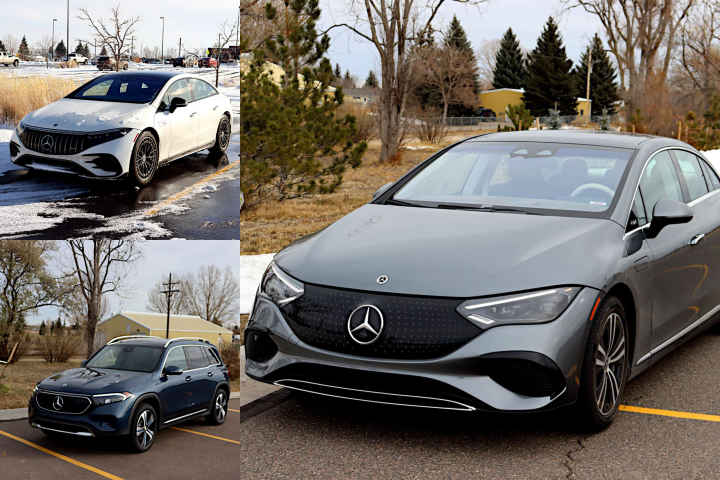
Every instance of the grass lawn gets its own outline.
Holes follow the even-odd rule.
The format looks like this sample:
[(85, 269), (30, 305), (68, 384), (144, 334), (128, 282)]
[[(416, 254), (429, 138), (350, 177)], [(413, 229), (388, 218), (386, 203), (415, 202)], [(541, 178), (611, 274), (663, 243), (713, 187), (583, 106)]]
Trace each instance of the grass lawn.
[(25, 408), (27, 404), (33, 389), (38, 382), (47, 377), (54, 374), (68, 369), (80, 367), (80, 361), (71, 361), (63, 364), (59, 363), (49, 364), (43, 361), (38, 362), (34, 361), (22, 361), (9, 366), (5, 374), (2, 385), (0, 385), (0, 409)]

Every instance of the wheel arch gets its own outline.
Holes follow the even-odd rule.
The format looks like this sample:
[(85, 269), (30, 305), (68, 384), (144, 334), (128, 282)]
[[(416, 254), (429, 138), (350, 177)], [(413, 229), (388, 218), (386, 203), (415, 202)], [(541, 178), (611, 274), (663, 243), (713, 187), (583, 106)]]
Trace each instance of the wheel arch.
[(622, 304), (626, 314), (628, 326), (628, 333), (630, 337), (628, 344), (629, 348), (630, 367), (632, 368), (635, 349), (635, 343), (637, 336), (637, 318), (638, 316), (637, 307), (633, 293), (630, 287), (624, 283), (617, 283), (610, 288), (606, 294), (606, 296), (615, 296)]
[(150, 405), (155, 409), (158, 420), (158, 425), (161, 426), (162, 424), (162, 413), (161, 402), (159, 396), (155, 393), (146, 393), (139, 396), (132, 408), (130, 416), (130, 420), (133, 418), (137, 409), (141, 404), (146, 403)]

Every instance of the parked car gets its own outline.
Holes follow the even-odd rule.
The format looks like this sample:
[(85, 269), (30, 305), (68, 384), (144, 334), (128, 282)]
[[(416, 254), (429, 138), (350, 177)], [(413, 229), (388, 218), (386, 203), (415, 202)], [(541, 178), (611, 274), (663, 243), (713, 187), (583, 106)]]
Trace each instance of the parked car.
[(477, 109), (477, 111), (476, 115), (480, 117), (496, 117), (496, 113), (492, 110), (488, 108), (482, 108), (482, 107)]
[(98, 61), (100, 57), (99, 56), (95, 56), (90, 60), (90, 64), (93, 65), (97, 65)]
[(102, 71), (105, 70), (109, 70), (116, 71), (116, 65), (119, 64), (119, 70), (127, 70), (129, 66), (128, 62), (122, 59), (118, 63), (114, 57), (106, 56), (100, 56), (98, 59), (97, 66), (98, 70)]
[(228, 148), (232, 122), (231, 100), (199, 77), (174, 71), (147, 71), (128, 73), (118, 72), (96, 77), (61, 99), (26, 115), (13, 134), (10, 145), (10, 161), (27, 168), (75, 174), (88, 178), (109, 179), (127, 178), (137, 185), (149, 184), (159, 167), (169, 162), (205, 149), (223, 153)]
[(89, 61), (89, 59), (83, 55), (78, 53), (70, 53), (67, 58), (67, 61), (74, 61), (79, 65), (87, 65)]
[(0, 52), (0, 64), (5, 65), (3, 66), (8, 66), (13, 65), (11, 66), (18, 67), (19, 65), (19, 59), (17, 56), (11, 55), (6, 52)]
[(193, 57), (177, 57), (172, 60), (173, 67), (194, 67), (197, 63), (196, 59)]
[(200, 68), (205, 67), (216, 67), (217, 65), (217, 60), (211, 57), (204, 57), (199, 60), (198, 65)]
[(720, 175), (700, 152), (682, 141), (644, 135), (581, 131), (538, 131), (490, 134), (469, 138), (437, 153), (392, 184), (381, 187), (368, 204), (278, 253), (263, 277), (246, 331), (246, 373), (254, 379), (305, 392), (369, 402), (464, 411), (524, 412), (570, 407), (588, 430), (608, 427), (618, 410), (626, 382), (720, 319)]
[(202, 417), (212, 426), (225, 423), (230, 390), (228, 372), (216, 347), (206, 340), (186, 338), (167, 339), (154, 337), (117, 337), (76, 368), (52, 375), (37, 384), (30, 399), (28, 407), (30, 425), (50, 436), (124, 437), (131, 451), (142, 453), (151, 448), (160, 429)]
[(167, 65), (167, 64), (172, 65), (173, 65), (173, 60), (175, 59), (170, 58), (166, 58), (163, 63)]

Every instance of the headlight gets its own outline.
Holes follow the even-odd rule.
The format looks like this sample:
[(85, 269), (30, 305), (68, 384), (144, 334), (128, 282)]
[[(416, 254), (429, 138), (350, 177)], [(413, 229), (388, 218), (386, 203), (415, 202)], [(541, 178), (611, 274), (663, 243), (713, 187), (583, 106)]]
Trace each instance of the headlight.
[(94, 134), (88, 134), (87, 137), (89, 141), (89, 144), (87, 148), (108, 142), (117, 139), (121, 138), (128, 134), (132, 129), (130, 128), (123, 128), (117, 129)]
[(37, 384), (34, 388), (32, 394), (34, 396), (36, 395), (39, 389), (39, 384)]
[(24, 121), (20, 121), (17, 126), (16, 129), (16, 130), (18, 137), (20, 137), (26, 128), (26, 125), (22, 122)]
[(93, 395), (92, 397), (94, 404), (98, 406), (121, 402), (122, 402), (133, 396), (130, 392), (123, 392), (121, 393), (117, 393), (103, 394)]
[(272, 262), (267, 269), (263, 277), (261, 284), (261, 292), (268, 297), (280, 307), (294, 300), (303, 295), (304, 291), (304, 287), (302, 283), (290, 277), (281, 270)]
[(538, 291), (485, 299), (476, 299), (463, 302), (457, 309), (459, 313), (483, 329), (498, 325), (511, 324), (529, 324), (550, 322), (560, 316), (580, 291), (581, 287), (559, 287)]

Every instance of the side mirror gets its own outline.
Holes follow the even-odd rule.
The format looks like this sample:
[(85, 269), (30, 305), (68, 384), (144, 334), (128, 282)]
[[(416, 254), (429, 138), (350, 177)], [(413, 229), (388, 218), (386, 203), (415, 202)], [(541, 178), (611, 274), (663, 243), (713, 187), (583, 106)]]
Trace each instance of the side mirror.
[(183, 370), (176, 366), (171, 365), (164, 368), (164, 374), (168, 376), (173, 375), (181, 375), (183, 372)]
[(174, 97), (171, 101), (169, 110), (172, 114), (177, 108), (182, 107), (186, 107), (187, 103), (185, 99), (180, 97)]
[(394, 183), (389, 183), (384, 185), (377, 190), (375, 192), (372, 197), (373, 200), (377, 198), (387, 191), (393, 184)]
[(84, 367), (85, 367), (86, 363), (87, 365), (88, 360), (85, 360), (81, 362), (81, 366)]
[(691, 221), (694, 215), (690, 207), (685, 203), (675, 200), (667, 198), (663, 198), (657, 202), (653, 210), (653, 217), (649, 227), (646, 231), (647, 238), (655, 238), (660, 232), (664, 228), (669, 225), (683, 224)]

